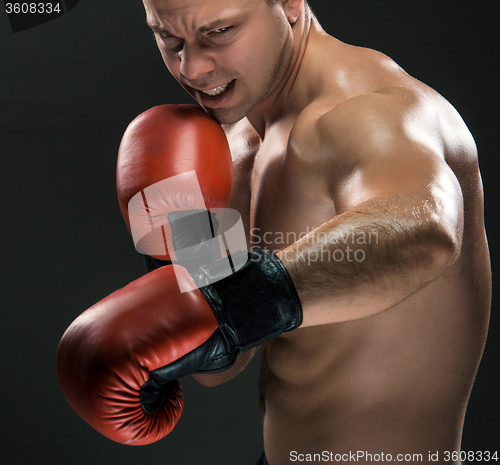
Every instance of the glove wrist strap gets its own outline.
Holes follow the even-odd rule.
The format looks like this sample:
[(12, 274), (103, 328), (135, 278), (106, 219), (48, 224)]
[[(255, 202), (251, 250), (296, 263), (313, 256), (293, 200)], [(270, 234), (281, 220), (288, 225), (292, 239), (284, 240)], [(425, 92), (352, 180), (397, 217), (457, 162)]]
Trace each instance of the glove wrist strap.
[(291, 279), (285, 267), (276, 255), (263, 250), (249, 251), (249, 260), (243, 267), (235, 273), (219, 281), (200, 289), (208, 301), (218, 320), (222, 332), (228, 343), (230, 351), (235, 350), (243, 352), (251, 348), (256, 347), (286, 332), (299, 327), (302, 322), (302, 311), (298, 295)]

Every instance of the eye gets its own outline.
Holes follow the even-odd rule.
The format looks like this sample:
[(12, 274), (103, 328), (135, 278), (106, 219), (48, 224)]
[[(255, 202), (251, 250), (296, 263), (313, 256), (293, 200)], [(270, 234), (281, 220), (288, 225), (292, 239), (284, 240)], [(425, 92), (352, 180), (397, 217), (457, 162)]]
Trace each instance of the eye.
[(183, 40), (177, 37), (171, 35), (167, 33), (158, 33), (158, 35), (164, 47), (165, 47), (169, 49), (176, 49), (182, 46)]
[(214, 33), (219, 34), (227, 32), (232, 27), (224, 27), (216, 29), (210, 32)]
[(221, 37), (227, 35), (232, 31), (233, 27), (234, 26), (230, 26), (226, 27), (223, 27), (215, 29), (209, 32), (208, 35), (210, 38), (214, 38)]

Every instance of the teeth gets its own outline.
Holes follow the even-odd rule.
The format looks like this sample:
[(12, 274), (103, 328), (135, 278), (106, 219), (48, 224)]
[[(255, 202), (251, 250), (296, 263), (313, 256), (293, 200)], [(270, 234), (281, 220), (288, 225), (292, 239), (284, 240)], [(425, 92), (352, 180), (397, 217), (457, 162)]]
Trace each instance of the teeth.
[(210, 96), (215, 96), (219, 95), (223, 92), (225, 91), (229, 84), (229, 83), (222, 85), (215, 88), (211, 90), (203, 91), (202, 92)]

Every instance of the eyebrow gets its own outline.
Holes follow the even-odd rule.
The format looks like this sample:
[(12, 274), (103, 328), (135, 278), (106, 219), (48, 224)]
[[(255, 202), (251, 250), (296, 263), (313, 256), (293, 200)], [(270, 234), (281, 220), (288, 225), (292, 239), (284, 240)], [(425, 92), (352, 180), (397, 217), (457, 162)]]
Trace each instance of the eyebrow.
[(168, 30), (164, 28), (161, 24), (155, 21), (156, 22), (154, 22), (147, 20), (146, 21), (146, 22), (149, 28), (155, 32), (169, 32)]
[[(220, 27), (229, 23), (235, 23), (237, 18), (235, 17), (229, 17), (231, 18), (219, 19), (215, 20), (208, 24), (199, 28), (198, 32), (203, 33), (209, 32)], [(148, 27), (153, 31), (159, 33), (166, 33), (171, 34), (163, 25), (156, 21), (152, 21), (146, 20)]]

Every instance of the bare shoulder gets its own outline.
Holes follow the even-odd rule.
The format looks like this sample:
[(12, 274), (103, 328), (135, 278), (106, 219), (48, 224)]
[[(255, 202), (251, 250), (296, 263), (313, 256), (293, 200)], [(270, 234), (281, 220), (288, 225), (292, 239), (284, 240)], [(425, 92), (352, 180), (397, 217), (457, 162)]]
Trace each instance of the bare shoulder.
[(358, 95), (343, 101), (321, 116), (316, 122), (315, 137), (320, 148), (333, 156), (338, 156), (357, 164), (370, 160), (378, 154), (386, 154), (390, 151), (400, 150), (402, 144), (424, 147), (436, 153), (444, 153), (441, 121), (434, 105), (429, 99), (414, 89), (398, 86), (390, 86), (376, 91)]
[(320, 90), (299, 115), (290, 134), (289, 155), (296, 165), (323, 178), (339, 212), (367, 199), (392, 192), (425, 193), (427, 183), (431, 185), (437, 177), (446, 179), (454, 185), (454, 192), (477, 183), (477, 176), (471, 177), (465, 173), (477, 173), (477, 153), (474, 141), (465, 123), (451, 104), (436, 91), (410, 76), (389, 58), (377, 51), (333, 43), (334, 58), (331, 63), (324, 64), (325, 69), (335, 71), (322, 77)]
[(383, 154), (406, 147), (417, 147), (434, 153), (452, 164), (455, 159), (475, 159), (477, 155), (474, 141), (466, 125), (454, 107), (439, 93), (409, 75), (387, 56), (373, 50), (341, 44), (336, 46), (336, 58), (325, 69), (336, 69), (329, 79), (323, 79), (324, 84), (314, 100), (302, 111), (291, 133), (291, 144), (298, 153), (306, 153), (311, 163), (311, 152), (319, 165), (328, 161), (332, 163), (356, 164)]

